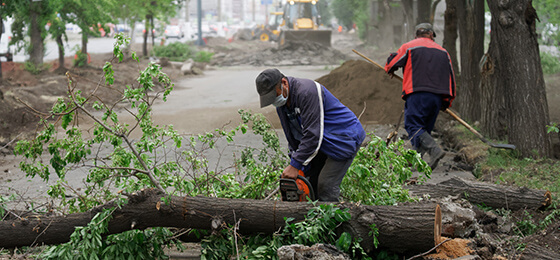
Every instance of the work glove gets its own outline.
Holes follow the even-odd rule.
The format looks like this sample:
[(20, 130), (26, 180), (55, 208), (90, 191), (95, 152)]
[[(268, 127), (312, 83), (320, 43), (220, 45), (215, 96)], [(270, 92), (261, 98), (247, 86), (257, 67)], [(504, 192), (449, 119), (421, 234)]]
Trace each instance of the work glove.
[(450, 107), (450, 103), (449, 99), (445, 98), (442, 100), (442, 104), (440, 109), (442, 110), (440, 111), (445, 111), (446, 109)]
[(397, 55), (397, 53), (395, 52), (391, 53), (390, 54), (390, 55), (387, 59), (387, 64), (389, 64)]

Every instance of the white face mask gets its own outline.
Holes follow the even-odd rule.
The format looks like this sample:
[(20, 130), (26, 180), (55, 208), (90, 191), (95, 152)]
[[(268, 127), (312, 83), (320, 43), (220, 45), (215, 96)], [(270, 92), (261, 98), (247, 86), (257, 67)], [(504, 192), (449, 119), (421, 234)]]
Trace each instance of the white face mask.
[(284, 94), (284, 89), (281, 85), (282, 89), (282, 93), (278, 96), (277, 96), (275, 101), (271, 104), (275, 107), (279, 107), (284, 106), (287, 102), (288, 97), (284, 97), (283, 92)]

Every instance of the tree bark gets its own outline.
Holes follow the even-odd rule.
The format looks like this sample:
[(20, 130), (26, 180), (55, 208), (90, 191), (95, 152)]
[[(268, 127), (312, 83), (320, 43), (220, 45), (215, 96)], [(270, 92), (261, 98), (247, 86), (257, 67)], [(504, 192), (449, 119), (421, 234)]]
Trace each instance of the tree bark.
[(560, 259), (560, 253), (556, 252), (554, 252), (548, 248), (545, 248), (541, 246), (537, 245), (533, 243), (530, 243), (524, 250), (519, 259), (520, 260), (531, 260), (535, 259), (546, 260), (555, 260)]
[(481, 119), (481, 85), (480, 60), (484, 53), (484, 1), (475, 1), (457, 0), (457, 18), (459, 22), (461, 67), (460, 89), (457, 93), (457, 109), (465, 120), (473, 122)]
[(431, 8), (432, 0), (417, 0), (417, 19), (416, 24), (424, 23), (428, 23), (430, 22)]
[(413, 4), (413, 0), (401, 0), (402, 4), (404, 21), (406, 26), (404, 27), (403, 32), (404, 37), (403, 42), (407, 42), (413, 39), (414, 39), (414, 26), (415, 28), (414, 19)]
[(421, 197), (426, 194), (429, 194), (431, 198), (441, 198), (449, 196), (458, 196), (467, 200), (473, 204), (479, 204), (495, 208), (502, 208), (514, 210), (525, 209), (536, 209), (550, 205), (552, 200), (550, 192), (541, 190), (524, 188), (517, 188), (500, 185), (478, 182), (469, 181), (456, 177), (451, 179), (437, 184), (430, 184), (407, 186), (411, 195)]
[(482, 103), (482, 113), (490, 113), (490, 116), (483, 116), (482, 126), (485, 133), (490, 134), (491, 138), (501, 139), (505, 137), (498, 135), (496, 129), (503, 129), (502, 125), (494, 119), (499, 115), (506, 119), (506, 132), (510, 143), (516, 145), (517, 149), (523, 157), (551, 157), (550, 139), (546, 132), (546, 126), (549, 122), (549, 115), (543, 74), (542, 70), (535, 26), (537, 15), (532, 5), (532, 0), (511, 0), (509, 1), (488, 1), (488, 5), (492, 15), (491, 30), (491, 40), (487, 60), (492, 65), (493, 73), (488, 73), (485, 88), (492, 89), (489, 93), (498, 95), (482, 97), (488, 101), (503, 97), (504, 103), (498, 107), (492, 103)]
[(62, 35), (58, 35), (57, 37), (56, 35), (56, 41), (58, 49), (59, 56), (58, 59), (59, 63), (59, 67), (57, 69), (58, 71), (62, 71), (65, 70), (65, 55), (64, 46), (63, 42)]
[(81, 37), (82, 44), (81, 53), (87, 55), (88, 51), (87, 47), (88, 43), (88, 39), (89, 27), (88, 29), (85, 25), (83, 29), (82, 27), (82, 39)]
[(147, 45), (148, 37), (148, 31), (149, 25), (150, 15), (146, 15), (146, 20), (144, 24), (146, 26), (144, 26), (143, 41), (143, 45), (142, 52), (144, 57), (147, 57), (148, 55)]
[(30, 61), (36, 68), (41, 69), (43, 62), (44, 50), (44, 46), (43, 39), (41, 35), (42, 29), (38, 21), (40, 13), (40, 11), (36, 9), (40, 8), (40, 2), (30, 1), (30, 29), (29, 27), (30, 33), (30, 40), (31, 44), (30, 49)]
[(457, 21), (457, 0), (446, 0), (446, 9), (444, 15), (444, 23), (443, 48), (446, 49), (451, 58), (456, 81), (458, 81), (459, 75), (460, 73), (458, 65), (457, 52), (457, 44), (456, 44), (458, 36)]
[(433, 0), (432, 5), (431, 3), (430, 16), (429, 22), (433, 25), (434, 25), (435, 13), (436, 13), (437, 5), (442, 1), (440, 0)]
[[(248, 234), (261, 233), (272, 234), (285, 225), (284, 218), (291, 217), (298, 221), (304, 219), (307, 211), (314, 206), (308, 203), (240, 199), (226, 199), (202, 197), (169, 197), (169, 205), (165, 204), (162, 200), (163, 195), (159, 194), (154, 190), (147, 190), (130, 197), (128, 204), (115, 211), (109, 224), (109, 233), (113, 234), (133, 229), (143, 229), (155, 226), (201, 229), (209, 230), (218, 228), (224, 224), (234, 225), (240, 220), (239, 233)], [(379, 232), (380, 247), (396, 252), (411, 253), (423, 252), (434, 246), (434, 241), (441, 239), (441, 212), (437, 204), (427, 203), (397, 206), (360, 206), (342, 202), (339, 207), (349, 209), (353, 219), (341, 226), (341, 230), (350, 231), (353, 237), (361, 237), (364, 249), (370, 252), (374, 250), (372, 237), (368, 235), (371, 230), (370, 225), (375, 224)], [(9, 248), (41, 244), (56, 244), (66, 242), (76, 226), (85, 226), (97, 212), (115, 205), (108, 204), (87, 212), (54, 217), (38, 216), (0, 222), (0, 248)]]
[(379, 0), (378, 13), (377, 15), (378, 19), (377, 23), (379, 30), (377, 30), (379, 34), (377, 35), (378, 41), (377, 40), (378, 46), (381, 50), (391, 50), (394, 46), (394, 33), (392, 24), (393, 20), (392, 19), (391, 0)]

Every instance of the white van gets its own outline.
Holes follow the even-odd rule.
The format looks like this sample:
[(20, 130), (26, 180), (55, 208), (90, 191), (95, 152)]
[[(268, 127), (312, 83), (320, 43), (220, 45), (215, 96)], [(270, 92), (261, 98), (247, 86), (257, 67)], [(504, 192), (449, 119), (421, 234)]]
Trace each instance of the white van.
[(1, 28), (2, 34), (0, 40), (0, 57), (1, 61), (12, 61), (13, 59), (13, 54), (9, 45), (12, 35), (11, 28), (12, 20), (13, 19), (9, 18), (7, 20), (3, 21), (3, 27)]

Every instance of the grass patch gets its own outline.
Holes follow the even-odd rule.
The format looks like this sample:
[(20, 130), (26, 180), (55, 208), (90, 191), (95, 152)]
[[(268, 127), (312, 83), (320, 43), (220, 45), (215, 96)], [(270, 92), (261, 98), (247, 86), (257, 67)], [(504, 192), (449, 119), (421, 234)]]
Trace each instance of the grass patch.
[(558, 205), (560, 192), (560, 175), (556, 173), (560, 172), (560, 161), (549, 159), (531, 159), (527, 158), (519, 159), (514, 151), (510, 151), (494, 149), (490, 149), (486, 161), (477, 165), (475, 175), (485, 178), (491, 175), (490, 179), (498, 184), (511, 185), (536, 189), (547, 190), (552, 193), (553, 205)]
[(196, 47), (190, 44), (178, 42), (174, 42), (163, 46), (155, 46), (152, 51), (154, 56), (159, 57), (164, 57), (169, 58), (170, 61), (177, 61), (182, 62), (187, 60), (192, 59), (197, 62), (210, 62), (211, 59), (214, 53), (206, 51), (197, 51)]

